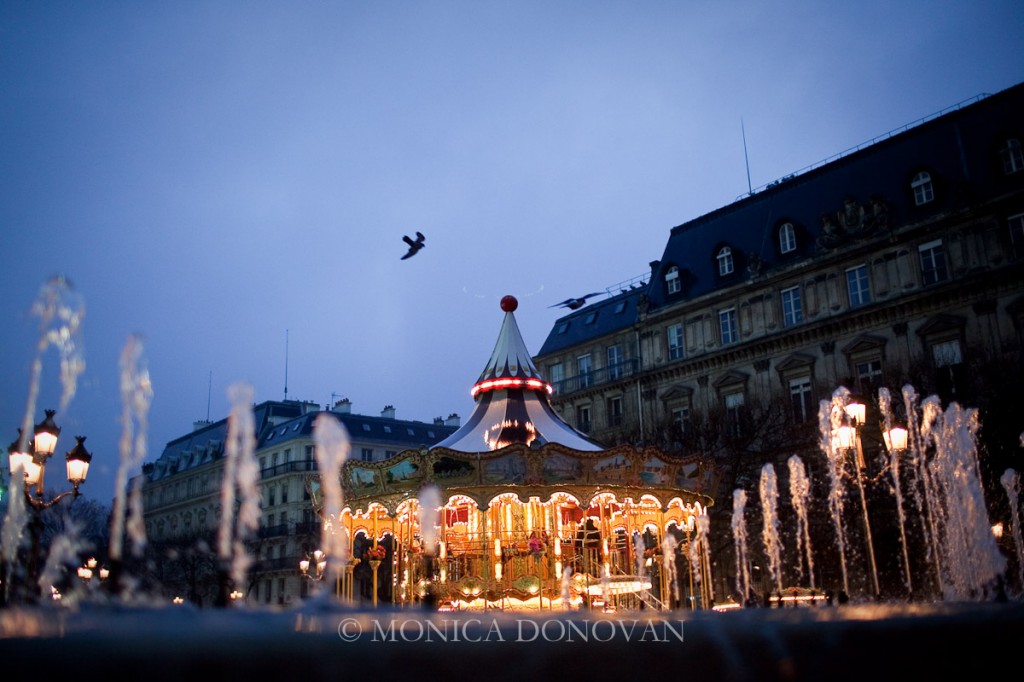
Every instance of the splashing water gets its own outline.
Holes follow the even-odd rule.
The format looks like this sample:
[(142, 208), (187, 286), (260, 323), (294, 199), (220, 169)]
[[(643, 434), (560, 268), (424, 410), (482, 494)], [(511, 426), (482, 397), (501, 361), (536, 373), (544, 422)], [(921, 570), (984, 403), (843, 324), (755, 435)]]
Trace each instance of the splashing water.
[(710, 581), (703, 581), (702, 577), (705, 573), (710, 576), (710, 549), (708, 540), (709, 536), (710, 520), (706, 513), (695, 516), (695, 533), (689, 548), (689, 556), (692, 576), (695, 584), (699, 585), (702, 595), (706, 590), (708, 599), (714, 600), (713, 587)]
[(87, 549), (86, 545), (81, 539), (79, 525), (74, 522), (69, 522), (66, 531), (57, 536), (52, 543), (43, 569), (38, 578), (38, 584), (41, 594), (49, 594), (53, 586), (58, 585), (67, 573), (74, 574), (79, 561), (79, 554)]
[[(11, 577), (17, 564), (18, 551), (24, 535), (24, 530), (28, 522), (28, 514), (27, 505), (24, 494), (13, 494), (8, 497), (7, 510), (0, 535), (5, 578), (3, 582), (4, 593), (8, 597), (11, 583)], [(23, 467), (19, 463), (12, 466), (11, 481), (21, 481), (24, 477)]]
[(762, 536), (771, 576), (780, 594), (782, 590), (782, 579), (781, 562), (782, 544), (779, 530), (777, 478), (773, 466), (769, 463), (762, 467), (759, 491), (762, 508), (763, 529)]
[[(120, 459), (115, 481), (115, 498), (111, 522), (111, 534), (109, 552), (112, 561), (119, 562), (123, 557), (123, 537), (127, 507), (126, 491), (129, 471), (142, 463), (146, 456), (147, 416), (153, 393), (149, 375), (144, 359), (142, 340), (137, 336), (129, 336), (120, 356), (120, 390), (122, 401), (122, 433), (119, 443)], [(133, 532), (132, 541), (137, 552), (141, 552), (145, 544), (144, 526), (140, 509), (138, 519), (129, 526)]]
[(798, 558), (803, 556), (807, 566), (807, 575), (811, 590), (815, 589), (814, 567), (809, 528), (809, 511), (811, 487), (804, 465), (799, 456), (793, 455), (787, 461), (790, 477), (790, 494), (793, 507), (796, 513), (797, 522), (796, 537), (796, 550), (798, 557), (797, 564), (800, 577), (803, 578), (803, 562)]
[(316, 459), (321, 473), (320, 479), (324, 497), (323, 515), (326, 522), (322, 527), (321, 546), (327, 557), (327, 569), (334, 582), (338, 579), (346, 559), (347, 545), (344, 535), (334, 527), (333, 520), (340, 518), (343, 502), (343, 495), (340, 478), (341, 467), (349, 455), (351, 447), (348, 433), (344, 426), (335, 418), (328, 413), (321, 413), (313, 423), (313, 432)]
[(842, 424), (845, 413), (845, 406), (849, 399), (849, 391), (844, 387), (840, 387), (834, 392), (831, 401), (822, 400), (819, 404), (819, 419), (820, 447), (826, 456), (828, 464), (829, 489), (828, 504), (839, 552), (841, 573), (844, 593), (849, 594), (849, 586), (846, 556), (846, 537), (843, 521), (844, 502), (843, 463), (840, 451), (832, 436)]
[(671, 596), (674, 601), (678, 601), (679, 597), (679, 588), (675, 553), (678, 546), (678, 542), (675, 536), (668, 532), (661, 544), (663, 569), (670, 586)]
[(644, 555), (646, 547), (642, 533), (636, 532), (633, 537), (633, 543), (634, 559), (636, 567), (637, 576), (642, 579), (645, 573), (645, 559)]
[(562, 570), (561, 583), (561, 596), (563, 607), (567, 609), (571, 608), (571, 585), (572, 567), (567, 566)]
[(741, 600), (746, 599), (750, 592), (751, 585), (747, 545), (747, 532), (744, 517), (747, 500), (747, 491), (738, 488), (733, 491), (733, 509), (731, 525), (734, 541), (737, 565), (736, 580), (736, 588)]
[(934, 508), (941, 529), (940, 546), (943, 565), (942, 578), (942, 594), (947, 599), (973, 599), (982, 596), (1005, 570), (1006, 560), (998, 550), (987, 515), (976, 451), (977, 411), (973, 409), (964, 410), (955, 401), (943, 412), (938, 397), (932, 396), (922, 402), (922, 437), (925, 444), (935, 450), (928, 464), (929, 473), (935, 480)]
[(249, 384), (240, 383), (229, 386), (228, 393), (232, 406), (228, 421), (227, 439), (225, 445), (226, 455), (235, 460), (234, 473), (241, 501), (237, 512), (238, 516), (230, 549), (231, 569), (230, 576), (235, 585), (245, 585), (247, 572), (252, 560), (246, 548), (246, 543), (258, 530), (260, 518), (260, 494), (258, 486), (260, 471), (255, 458), (255, 418), (252, 410), (254, 391)]
[(1020, 475), (1013, 469), (1007, 469), (1001, 477), (1000, 481), (1007, 494), (1010, 505), (1010, 515), (1017, 561), (1018, 575), (1018, 584), (1024, 592), (1024, 541), (1021, 530), (1021, 518), (1019, 509), (1020, 487)]
[[(901, 479), (901, 453), (894, 449), (890, 449), (888, 462), (897, 509), (897, 516), (899, 523), (900, 537), (904, 570), (904, 582), (908, 593), (913, 594), (913, 586), (906, 535), (907, 516), (904, 508), (903, 491)], [(879, 408), (883, 422), (883, 432), (887, 433), (893, 426), (892, 401), (891, 394), (887, 388), (881, 387), (878, 392), (879, 402)]]
[(422, 545), (424, 553), (430, 555), (435, 554), (438, 540), (438, 528), (440, 521), (440, 509), (442, 502), (440, 489), (435, 484), (427, 484), (420, 490), (418, 498), (418, 518)]
[(84, 300), (64, 277), (59, 276), (50, 279), (42, 286), (31, 308), (31, 314), (39, 319), (40, 334), (36, 348), (36, 354), (31, 366), (29, 392), (22, 427), (22, 448), (26, 447), (28, 435), (32, 432), (32, 420), (38, 396), (43, 357), (48, 347), (53, 346), (58, 350), (60, 361), (60, 375), (63, 389), (60, 400), (60, 410), (65, 409), (76, 392), (77, 378), (86, 369), (80, 336), (81, 327), (85, 314)]

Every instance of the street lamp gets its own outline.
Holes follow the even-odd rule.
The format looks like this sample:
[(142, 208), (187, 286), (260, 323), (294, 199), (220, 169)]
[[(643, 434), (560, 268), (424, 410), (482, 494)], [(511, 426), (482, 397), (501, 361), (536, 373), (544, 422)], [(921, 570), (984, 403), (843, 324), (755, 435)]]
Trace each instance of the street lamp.
[(32, 547), (29, 565), (29, 579), (34, 582), (37, 568), (42, 521), (40, 514), (69, 496), (78, 498), (80, 485), (85, 482), (92, 456), (84, 446), (85, 436), (76, 436), (76, 445), (65, 456), (68, 481), (72, 484), (72, 490), (61, 493), (49, 500), (44, 497), (46, 465), (54, 453), (61, 430), (54, 421), (55, 410), (47, 409), (43, 420), (34, 427), (32, 439), (28, 439), (21, 428), (17, 440), (8, 447), (8, 457), (12, 482), (19, 471), (23, 477), (23, 489), (26, 502), (33, 508), (34, 513), (31, 528)]
[[(67, 496), (79, 496), (79, 486), (86, 480), (92, 456), (84, 446), (85, 436), (76, 436), (76, 446), (66, 453), (66, 469), (68, 481), (72, 484), (72, 490), (60, 494), (48, 501), (44, 499), (45, 466), (56, 449), (57, 439), (61, 430), (53, 420), (55, 410), (47, 410), (45, 419), (34, 427), (34, 437), (23, 446), (24, 436), (20, 428), (18, 438), (9, 448), (9, 464), (12, 477), (20, 468), (24, 477), (24, 488), (27, 501), (37, 510), (47, 509), (58, 503)], [(35, 489), (34, 495), (29, 491)]]

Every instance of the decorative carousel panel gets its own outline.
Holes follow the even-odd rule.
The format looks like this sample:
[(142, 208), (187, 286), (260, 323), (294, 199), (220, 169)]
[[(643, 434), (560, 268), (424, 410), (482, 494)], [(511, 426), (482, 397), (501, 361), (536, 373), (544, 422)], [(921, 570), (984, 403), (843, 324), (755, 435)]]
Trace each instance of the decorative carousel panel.
[(433, 480), (446, 486), (462, 485), (476, 483), (478, 479), (478, 470), (475, 462), (471, 462), (464, 459), (450, 456), (440, 456), (432, 465)]
[(526, 459), (521, 453), (511, 453), (487, 460), (482, 462), (484, 483), (495, 485), (520, 484), (524, 482), (527, 472), (527, 464)]

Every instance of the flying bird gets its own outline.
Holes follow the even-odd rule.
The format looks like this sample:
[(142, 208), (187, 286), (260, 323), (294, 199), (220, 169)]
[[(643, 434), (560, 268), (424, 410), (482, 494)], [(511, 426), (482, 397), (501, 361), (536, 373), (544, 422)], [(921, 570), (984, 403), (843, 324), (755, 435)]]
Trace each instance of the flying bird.
[(571, 310), (576, 310), (583, 306), (588, 298), (599, 295), (604, 292), (593, 292), (580, 297), (567, 299), (564, 301), (548, 307), (565, 307)]
[(409, 246), (407, 253), (401, 257), (402, 260), (410, 258), (425, 246), (424, 242), (425, 238), (423, 234), (417, 231), (415, 241), (408, 236), (403, 236), (403, 239)]

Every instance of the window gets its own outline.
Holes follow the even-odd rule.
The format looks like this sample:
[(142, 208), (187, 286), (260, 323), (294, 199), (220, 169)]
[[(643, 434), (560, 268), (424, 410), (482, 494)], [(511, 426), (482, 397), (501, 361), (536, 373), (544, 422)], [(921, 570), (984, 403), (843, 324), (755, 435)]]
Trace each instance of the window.
[(385, 425), (383, 428), (385, 433), (392, 433), (392, 430), (390, 426), (389, 425)]
[(934, 197), (934, 190), (930, 174), (922, 171), (917, 174), (913, 179), (911, 185), (914, 197), (915, 204), (919, 206), (933, 201)]
[(932, 352), (936, 367), (941, 368), (961, 364), (962, 360), (961, 349), (959, 340), (953, 340), (937, 343), (932, 346)]
[(372, 448), (362, 448), (360, 457), (362, 461), (368, 462), (373, 461), (373, 452)]
[(567, 331), (569, 326), (569, 322), (563, 322), (558, 325), (556, 332), (558, 334), (563, 334)]
[(780, 253), (784, 254), (792, 252), (796, 250), (796, 240), (795, 229), (792, 223), (786, 222), (779, 229), (779, 245)]
[(727, 426), (730, 435), (735, 436), (740, 435), (741, 430), (740, 423), (741, 415), (744, 402), (744, 394), (741, 392), (726, 394), (724, 397), (724, 403), (726, 412)]
[(577, 406), (576, 415), (577, 428), (584, 433), (588, 433), (591, 428), (591, 409), (590, 405)]
[(689, 431), (690, 413), (690, 408), (688, 405), (685, 406), (676, 407), (671, 410), (672, 423), (676, 426), (680, 435), (684, 435)]
[(385, 453), (385, 458), (388, 459), (394, 457), (398, 453), (394, 450), (386, 450)]
[(851, 308), (870, 303), (871, 299), (866, 265), (861, 265), (846, 270), (849, 301)]
[(799, 287), (793, 287), (783, 290), (781, 293), (784, 326), (789, 327), (803, 322), (801, 300)]
[(609, 380), (616, 380), (622, 377), (622, 350), (620, 345), (617, 344), (607, 347), (607, 367)]
[(620, 314), (625, 310), (626, 306), (626, 301), (619, 301), (616, 305), (614, 309), (614, 314)]
[(589, 312), (584, 320), (584, 324), (588, 325), (592, 324), (596, 321), (598, 313), (595, 311)]
[(730, 274), (734, 271), (733, 255), (732, 257), (731, 247), (725, 246), (720, 249), (716, 257), (718, 262), (719, 276), (725, 276)]
[(621, 396), (608, 398), (607, 404), (608, 426), (620, 426), (623, 421), (623, 409)]
[(1024, 214), (1017, 214), (1008, 219), (1009, 232), (1012, 252), (1014, 257), (1018, 259), (1024, 257)]
[(288, 502), (288, 486), (286, 483), (281, 485), (281, 503), (284, 504)]
[(677, 266), (672, 266), (668, 271), (665, 277), (667, 293), (670, 295), (678, 293), (681, 291), (681, 282), (679, 274), (679, 270)]
[(943, 247), (941, 240), (935, 240), (919, 246), (920, 264), (923, 285), (928, 285), (945, 281), (948, 277)]
[(812, 401), (811, 382), (809, 377), (800, 377), (789, 381), (791, 405), (794, 421), (798, 423), (802, 423), (811, 419), (814, 414)]
[(724, 345), (735, 343), (738, 339), (737, 331), (736, 312), (735, 307), (719, 311), (721, 342)]
[(268, 491), (268, 506), (273, 507), (276, 503), (276, 487), (271, 486)]
[(1000, 151), (1004, 173), (1008, 175), (1014, 173), (1021, 171), (1024, 167), (1024, 151), (1023, 153), (1019, 139), (1009, 139)]
[(684, 357), (683, 328), (683, 324), (675, 324), (667, 327), (667, 333), (668, 355), (670, 360), (680, 359)]
[(577, 374), (579, 382), (579, 388), (585, 388), (592, 385), (592, 359), (590, 354), (577, 357)]
[(856, 363), (855, 367), (857, 375), (857, 379), (861, 392), (867, 394), (871, 393), (874, 388), (880, 386), (882, 375), (881, 361), (876, 359)]
[(557, 392), (559, 386), (564, 380), (564, 368), (562, 363), (556, 363), (549, 365), (548, 370), (549, 379)]

